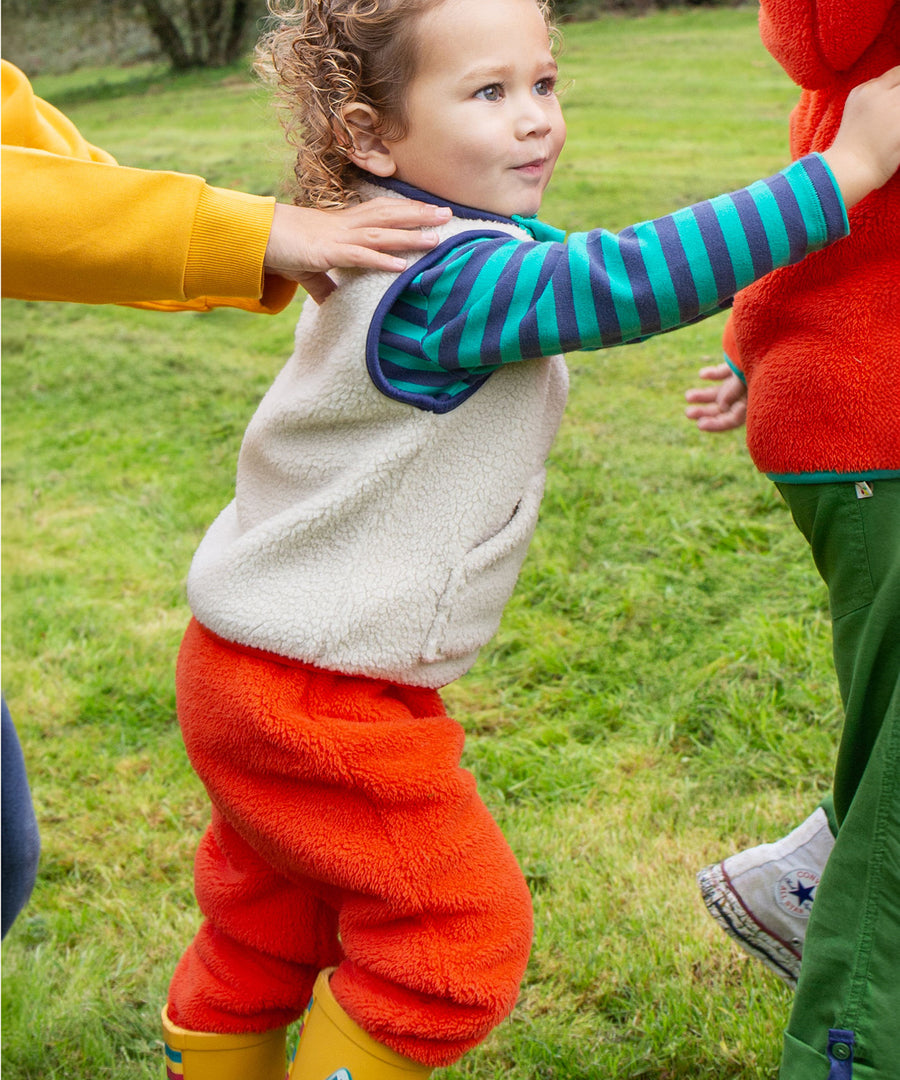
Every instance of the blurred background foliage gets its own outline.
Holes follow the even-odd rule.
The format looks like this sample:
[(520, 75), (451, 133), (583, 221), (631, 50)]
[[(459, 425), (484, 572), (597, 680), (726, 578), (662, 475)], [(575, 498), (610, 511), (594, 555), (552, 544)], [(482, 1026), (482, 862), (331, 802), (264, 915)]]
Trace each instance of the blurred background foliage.
[[(266, 0), (45, 0), (38, 6), (30, 0), (3, 0), (3, 55), (31, 75), (67, 73), (81, 67), (160, 61), (176, 70), (228, 66), (249, 50), (267, 13)], [(559, 22), (584, 21), (610, 15), (641, 15), (653, 10), (678, 7), (743, 7), (747, 0), (554, 0), (555, 17)]]

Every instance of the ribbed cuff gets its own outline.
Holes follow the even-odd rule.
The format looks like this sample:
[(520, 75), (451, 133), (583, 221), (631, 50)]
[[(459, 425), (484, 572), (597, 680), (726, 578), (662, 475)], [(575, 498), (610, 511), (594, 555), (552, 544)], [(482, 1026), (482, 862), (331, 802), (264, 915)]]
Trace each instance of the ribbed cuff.
[(817, 198), (822, 211), (824, 236), (821, 243), (815, 246), (823, 246), (848, 234), (850, 230), (848, 215), (841, 190), (831, 169), (824, 157), (817, 152), (799, 159), (797, 163), (803, 166)]
[(263, 263), (274, 213), (275, 199), (203, 185), (198, 203), (184, 275), (184, 293), (188, 300), (203, 296), (259, 299), (263, 290)]

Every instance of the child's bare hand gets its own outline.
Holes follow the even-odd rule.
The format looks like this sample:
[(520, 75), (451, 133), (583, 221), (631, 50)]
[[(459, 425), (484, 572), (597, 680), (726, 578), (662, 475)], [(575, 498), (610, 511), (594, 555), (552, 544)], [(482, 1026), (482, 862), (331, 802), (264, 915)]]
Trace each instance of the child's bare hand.
[(738, 428), (745, 423), (747, 389), (743, 381), (735, 374), (726, 362), (719, 365), (701, 368), (698, 375), (719, 385), (690, 389), (685, 394), (685, 399), (692, 404), (685, 409), (686, 418), (696, 421), (698, 429), (709, 432), (721, 432)]
[(837, 180), (848, 208), (890, 180), (900, 165), (900, 66), (896, 66), (877, 78), (861, 84), (853, 89), (847, 99), (840, 128), (831, 147), (823, 154)]
[(394, 271), (403, 270), (407, 263), (390, 252), (430, 250), (439, 240), (432, 228), (449, 220), (451, 210), (413, 201), (385, 198), (379, 198), (339, 210), (318, 210), (277, 203), (264, 261), (265, 271), (300, 283), (319, 304), (336, 288), (326, 271), (339, 267), (355, 267)]

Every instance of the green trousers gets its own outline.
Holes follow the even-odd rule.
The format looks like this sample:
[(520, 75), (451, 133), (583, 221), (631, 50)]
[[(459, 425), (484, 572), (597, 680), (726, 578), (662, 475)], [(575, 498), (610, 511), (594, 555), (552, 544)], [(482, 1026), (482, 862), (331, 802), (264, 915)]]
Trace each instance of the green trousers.
[(833, 629), (834, 658), (845, 714), (834, 779), (834, 806), (838, 827), (836, 842), (817, 892), (804, 947), (801, 972), (784, 1046), (779, 1080), (897, 1080), (900, 1076), (900, 479), (871, 481), (868, 488), (849, 483), (778, 485), (798, 526), (809, 542), (816, 565), (828, 587)]

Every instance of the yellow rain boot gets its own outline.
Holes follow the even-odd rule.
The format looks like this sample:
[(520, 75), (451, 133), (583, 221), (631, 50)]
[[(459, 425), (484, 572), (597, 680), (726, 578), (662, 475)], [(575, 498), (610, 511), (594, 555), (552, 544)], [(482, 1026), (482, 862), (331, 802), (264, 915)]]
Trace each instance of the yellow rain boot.
[(286, 1069), (285, 1028), (250, 1034), (220, 1034), (196, 1032), (178, 1027), (170, 1023), (165, 1007), (161, 1013), (165, 1043), (166, 1073), (168, 1080), (285, 1080)]
[(424, 1080), (432, 1073), (430, 1068), (400, 1055), (375, 1040), (364, 1031), (341, 1009), (330, 989), (329, 981), (333, 968), (319, 973), (304, 1021), (288, 1080)]

